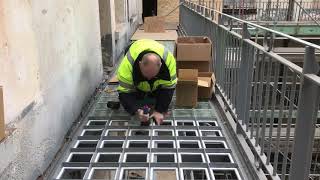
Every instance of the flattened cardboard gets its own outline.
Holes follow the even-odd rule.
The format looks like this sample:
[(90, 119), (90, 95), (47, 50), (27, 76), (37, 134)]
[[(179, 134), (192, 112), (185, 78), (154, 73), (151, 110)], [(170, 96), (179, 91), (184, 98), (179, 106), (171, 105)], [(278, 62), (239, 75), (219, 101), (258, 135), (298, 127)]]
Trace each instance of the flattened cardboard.
[(152, 16), (150, 17), (145, 17), (144, 20), (144, 31), (147, 32), (154, 33), (165, 32), (165, 17), (157, 16)]
[(0, 85), (0, 141), (5, 138), (5, 127), (4, 112), (4, 104), (3, 93), (3, 89)]
[(175, 41), (177, 39), (178, 35), (176, 30), (166, 30), (165, 32), (161, 32), (155, 33), (145, 32), (142, 30), (140, 30), (138, 29), (131, 38), (131, 40), (148, 39), (156, 40), (161, 41)]
[(212, 45), (211, 41), (208, 37), (200, 36), (189, 36), (185, 37), (178, 37), (177, 41), (176, 42), (176, 57), (177, 61), (211, 61), (212, 57)]
[(214, 92), (215, 81), (216, 81), (214, 73), (210, 72), (200, 72), (198, 75), (198, 98), (201, 99), (211, 99), (212, 95)]
[(194, 69), (179, 69), (178, 73), (179, 77), (176, 89), (176, 106), (185, 107), (194, 107), (197, 105), (198, 93), (198, 70)]
[(198, 77), (198, 86), (201, 87), (210, 87), (211, 85), (212, 79), (209, 77)]

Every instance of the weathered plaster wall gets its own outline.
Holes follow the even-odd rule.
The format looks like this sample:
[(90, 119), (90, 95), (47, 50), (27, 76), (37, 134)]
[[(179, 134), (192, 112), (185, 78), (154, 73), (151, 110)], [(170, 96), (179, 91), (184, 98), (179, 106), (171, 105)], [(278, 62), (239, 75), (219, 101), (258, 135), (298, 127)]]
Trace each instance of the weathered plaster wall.
[(104, 0), (99, 0), (100, 8), (101, 30), (101, 39), (103, 51), (103, 60), (105, 65), (112, 66), (116, 64), (119, 57), (122, 53), (124, 48), (126, 47), (130, 40), (130, 38), (137, 28), (142, 22), (142, 0), (110, 0), (106, 1)]
[(99, 11), (98, 0), (85, 1), (81, 0), (1, 0), (0, 6), (0, 83), (4, 88), (6, 125), (17, 129), (0, 144), (0, 179), (34, 179), (40, 175), (49, 164), (63, 142), (63, 138), (72, 123), (80, 113), (81, 109), (102, 79), (102, 63), (101, 56)]

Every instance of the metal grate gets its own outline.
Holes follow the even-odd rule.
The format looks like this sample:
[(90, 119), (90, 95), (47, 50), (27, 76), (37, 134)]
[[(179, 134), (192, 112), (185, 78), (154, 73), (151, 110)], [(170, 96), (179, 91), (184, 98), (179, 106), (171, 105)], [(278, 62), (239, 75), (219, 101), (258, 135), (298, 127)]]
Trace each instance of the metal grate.
[[(218, 123), (215, 111), (211, 106), (209, 102), (199, 102), (198, 108), (190, 109), (180, 109), (174, 108), (171, 115), (166, 119), (164, 124), (160, 126), (153, 124), (149, 127), (131, 126), (130, 119), (131, 119), (123, 109), (115, 111), (106, 108), (106, 102), (117, 97), (117, 93), (103, 93), (87, 118), (87, 121), (80, 131), (72, 146), (61, 164), (61, 168), (57, 168), (54, 178), (59, 179), (150, 179), (156, 180), (163, 179), (169, 180), (177, 179), (184, 180), (195, 179), (199, 180), (214, 179), (228, 179), (241, 180), (237, 165), (233, 159), (231, 149), (229, 149), (226, 140)], [(175, 107), (173, 103), (170, 107)]]

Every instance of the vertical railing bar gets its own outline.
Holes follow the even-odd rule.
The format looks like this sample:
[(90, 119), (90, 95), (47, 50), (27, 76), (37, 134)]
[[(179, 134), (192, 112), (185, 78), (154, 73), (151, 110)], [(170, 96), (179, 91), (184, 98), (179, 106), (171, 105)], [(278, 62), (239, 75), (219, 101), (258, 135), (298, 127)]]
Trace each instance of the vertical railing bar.
[(277, 62), (275, 62), (275, 72), (273, 82), (275, 83), (273, 83), (272, 100), (271, 106), (272, 110), (271, 109), (270, 125), (269, 134), (269, 138), (268, 138), (270, 142), (268, 145), (268, 149), (267, 160), (266, 165), (269, 165), (270, 163), (271, 152), (272, 138), (273, 127), (274, 119), (274, 115), (277, 93), (278, 86), (279, 74), (279, 63)]
[(264, 85), (265, 80), (264, 79), (265, 61), (265, 53), (263, 53), (262, 56), (261, 62), (258, 63), (260, 63), (261, 71), (258, 73), (260, 74), (259, 81), (259, 85), (258, 94), (257, 99), (258, 97), (257, 104), (258, 102), (257, 118), (256, 123), (257, 121), (256, 135), (256, 139), (255, 146), (258, 146), (259, 140), (259, 134), (261, 118), (262, 98), (262, 93)]
[(233, 64), (233, 50), (234, 52), (233, 47), (233, 40), (232, 35), (230, 35), (229, 48), (230, 53), (229, 64), (229, 78), (230, 82), (229, 82), (230, 98), (229, 96), (230, 100), (230, 103), (232, 108), (233, 108), (234, 110), (235, 106), (233, 102), (233, 80), (232, 76)]
[[(215, 72), (217, 75), (217, 84), (220, 85), (221, 83), (221, 75), (220, 73), (221, 69), (220, 65), (221, 67), (221, 46), (217, 44), (220, 44), (221, 43), (221, 39), (219, 38), (217, 38), (215, 42), (216, 42), (217, 46), (215, 47), (216, 49), (216, 57), (214, 58), (218, 59), (216, 61), (217, 63), (215, 68), (216, 72)], [(217, 37), (221, 36), (220, 29), (219, 25), (218, 27), (217, 25), (215, 29), (217, 36)]]
[(234, 62), (234, 48), (233, 46), (234, 40), (231, 35), (230, 38), (231, 36), (230, 47), (231, 54), (230, 57), (230, 68), (229, 66), (230, 70), (230, 100), (232, 104), (232, 108), (235, 109), (234, 98), (233, 100), (234, 94), (234, 83), (233, 74), (234, 64), (233, 66)]
[(276, 175), (278, 166), (278, 162), (279, 150), (280, 143), (281, 129), (283, 117), (284, 104), (285, 98), (287, 79), (287, 70), (288, 70), (286, 66), (283, 66), (283, 73), (281, 89), (280, 106), (280, 108), (278, 120), (277, 133), (275, 155), (274, 157), (275, 161), (273, 166), (274, 168), (273, 175)]
[(237, 83), (235, 79), (236, 77), (235, 78), (236, 64), (236, 52), (237, 54), (236, 45), (236, 39), (234, 38), (232, 38), (232, 44), (231, 42), (232, 46), (232, 75), (231, 73), (232, 81), (232, 89), (231, 87), (232, 93), (232, 99), (233, 107), (235, 110), (236, 106), (236, 96), (237, 88), (236, 83)]
[[(247, 97), (246, 103), (244, 105), (245, 109), (244, 110), (244, 119), (245, 119), (248, 126), (247, 127), (246, 132), (248, 132), (249, 128), (249, 118), (251, 100), (252, 88), (253, 75), (254, 67), (254, 55), (251, 53), (249, 53), (249, 55), (248, 59), (251, 59), (250, 63), (248, 65), (248, 71), (249, 75), (247, 80), (249, 83), (249, 85), (247, 89), (247, 94), (246, 99)], [(249, 52), (253, 52), (255, 48), (251, 47), (250, 48), (252, 51), (249, 50)]]
[(226, 79), (225, 75), (226, 63), (226, 41), (224, 40), (223, 39), (227, 38), (226, 37), (226, 31), (222, 30), (223, 32), (223, 37), (225, 38), (222, 38), (222, 52), (221, 56), (222, 55), (222, 80), (224, 85), (223, 88), (223, 92), (225, 96), (226, 94), (226, 82), (225, 84)]
[(226, 34), (226, 49), (225, 47), (226, 51), (225, 70), (225, 75), (226, 79), (225, 83), (227, 100), (228, 100), (231, 105), (231, 101), (230, 94), (230, 35), (227, 31)]
[(290, 95), (289, 107), (288, 120), (287, 124), (285, 146), (286, 148), (283, 160), (282, 175), (281, 179), (285, 179), (286, 169), (288, 158), (290, 139), (290, 134), (292, 122), (293, 108), (294, 100), (296, 92), (296, 86), (297, 78), (295, 73), (293, 73), (292, 85)]
[(239, 61), (238, 56), (240, 54), (238, 50), (238, 39), (234, 39), (235, 50), (234, 61), (234, 70), (233, 74), (234, 86), (235, 87), (233, 93), (234, 91), (234, 95), (233, 98), (236, 109), (237, 110), (239, 108), (237, 102), (237, 98), (236, 98), (238, 95), (238, 62), (239, 64), (238, 59)]
[(227, 82), (227, 78), (228, 78), (226, 74), (227, 63), (228, 53), (226, 49), (227, 49), (228, 43), (228, 37), (226, 31), (223, 31), (224, 42), (223, 43), (223, 62), (222, 60), (223, 64), (223, 78), (224, 76), (223, 83), (223, 91), (226, 98), (228, 99)]
[(238, 89), (237, 94), (236, 100), (237, 104), (239, 100), (237, 97), (239, 96), (240, 80), (240, 68), (241, 62), (242, 46), (241, 41), (239, 38), (237, 41), (237, 47), (238, 45), (237, 52), (238, 50), (237, 57), (237, 69), (236, 73), (237, 87), (237, 91)]
[(251, 107), (249, 110), (249, 112), (251, 108), (251, 110), (250, 116), (251, 122), (251, 126), (250, 139), (254, 138), (253, 137), (254, 130), (255, 124), (256, 111), (257, 95), (258, 87), (257, 87), (260, 69), (259, 66), (260, 65), (259, 60), (259, 56), (260, 50), (256, 49), (254, 49), (255, 54), (256, 53), (254, 65), (254, 80), (253, 84), (254, 88), (252, 96), (253, 98), (252, 106)]
[(266, 89), (264, 97), (265, 98), (263, 114), (263, 126), (261, 132), (261, 150), (260, 155), (263, 155), (265, 147), (264, 148), (265, 141), (265, 137), (267, 118), (267, 113), (269, 104), (270, 94), (270, 86), (271, 76), (272, 60), (269, 56), (268, 60), (269, 59), (268, 63), (267, 72)]

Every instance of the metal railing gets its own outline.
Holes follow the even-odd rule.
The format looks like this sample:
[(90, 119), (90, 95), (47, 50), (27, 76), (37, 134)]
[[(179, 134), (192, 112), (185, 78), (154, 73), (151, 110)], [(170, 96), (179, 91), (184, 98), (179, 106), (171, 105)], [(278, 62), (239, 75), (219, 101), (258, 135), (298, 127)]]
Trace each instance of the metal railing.
[(257, 0), (253, 2), (249, 2), (244, 0), (240, 1), (232, 0), (234, 1), (225, 1), (222, 3), (218, 1), (198, 0), (193, 0), (192, 2), (211, 9), (220, 10), (225, 13), (248, 21), (270, 21), (277, 22), (282, 21), (305, 22), (318, 23), (320, 20), (320, 1), (316, 0), (311, 2), (305, 2), (301, 0), (295, 0), (290, 3), (289, 4), (289, 0)]
[[(237, 132), (248, 138), (248, 143), (256, 160), (251, 164), (258, 164), (256, 168), (261, 168), (267, 177), (273, 179), (288, 179), (292, 180), (313, 179), (319, 179), (320, 171), (319, 157), (320, 141), (317, 123), (319, 119), (320, 77), (320, 67), (315, 58), (315, 51), (320, 50), (320, 46), (302, 40), (252, 23), (189, 1), (184, 1), (184, 5), (180, 6), (180, 26), (189, 35), (207, 36), (212, 40), (214, 47), (213, 67), (216, 77), (217, 90), (223, 97), (237, 126)], [(300, 67), (273, 51), (273, 45), (274, 37), (279, 37), (293, 41), (305, 48), (304, 66)], [(250, 36), (249, 29), (254, 29), (265, 34), (263, 45), (259, 45), (254, 37)]]

